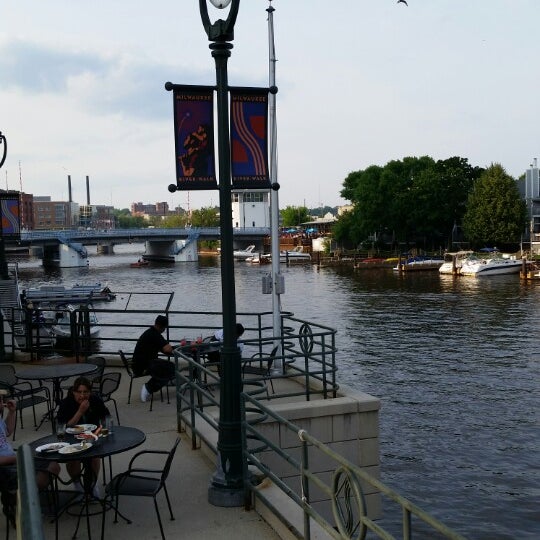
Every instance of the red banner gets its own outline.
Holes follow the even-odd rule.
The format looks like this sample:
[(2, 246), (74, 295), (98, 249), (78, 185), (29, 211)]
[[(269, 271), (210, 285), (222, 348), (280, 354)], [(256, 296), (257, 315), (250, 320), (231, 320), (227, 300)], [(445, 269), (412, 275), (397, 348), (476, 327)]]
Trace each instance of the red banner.
[(270, 182), (268, 168), (268, 89), (252, 88), (234, 88), (230, 90), (231, 104), (230, 125), (231, 143), (231, 161), (232, 183), (233, 189), (270, 189)]
[(174, 106), (177, 190), (197, 190), (218, 189), (215, 171), (213, 118), (213, 87), (184, 87), (175, 85), (173, 94)]

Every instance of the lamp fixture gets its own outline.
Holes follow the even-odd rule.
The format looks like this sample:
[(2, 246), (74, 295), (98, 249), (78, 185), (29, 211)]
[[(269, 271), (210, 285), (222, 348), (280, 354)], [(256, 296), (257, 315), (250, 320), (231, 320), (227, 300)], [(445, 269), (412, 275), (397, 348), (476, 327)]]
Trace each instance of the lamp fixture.
[(227, 7), (231, 2), (231, 0), (210, 0), (211, 4), (215, 7), (219, 9), (223, 9)]

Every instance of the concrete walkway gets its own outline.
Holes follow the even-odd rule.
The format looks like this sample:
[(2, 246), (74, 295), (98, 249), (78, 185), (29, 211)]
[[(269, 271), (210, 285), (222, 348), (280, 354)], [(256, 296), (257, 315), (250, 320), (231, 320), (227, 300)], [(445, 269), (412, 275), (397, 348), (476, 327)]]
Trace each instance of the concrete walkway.
[[(199, 450), (192, 451), (189, 439), (181, 435), (182, 439), (173, 462), (167, 485), (173, 508), (175, 520), (171, 522), (163, 492), (157, 496), (166, 537), (170, 539), (210, 540), (227, 538), (244, 539), (278, 539), (278, 534), (264, 522), (255, 511), (246, 512), (243, 508), (221, 508), (210, 505), (207, 500), (207, 489), (215, 467)], [(113, 456), (113, 475), (127, 469), (129, 458), (136, 452), (145, 449), (170, 450), (177, 436), (176, 427), (175, 402), (162, 403), (157, 395), (151, 413), (148, 403), (141, 403), (139, 396), (140, 388), (144, 378), (134, 380), (131, 404), (127, 404), (129, 380), (122, 367), (107, 367), (106, 372), (118, 371), (122, 373), (121, 387), (114, 395), (117, 401), (121, 425), (137, 427), (145, 433), (147, 438), (144, 444), (134, 450)], [(114, 524), (114, 512), (108, 512), (106, 518), (105, 538), (161, 539), (152, 498), (125, 497), (120, 500), (120, 510), (133, 521), (130, 525), (121, 520)], [(17, 428), (15, 446), (40, 438), (50, 433), (51, 426), (48, 421), (36, 432), (32, 426), (31, 411), (25, 408), (24, 413), (25, 429)], [(75, 518), (63, 514), (60, 519), (60, 539), (71, 539), (75, 528)], [(94, 516), (92, 520), (92, 538), (99, 538), (101, 522), (101, 516)], [(54, 538), (54, 526), (45, 519), (44, 528), (46, 538)], [(82, 522), (78, 537), (87, 538), (86, 526)], [(2, 516), (0, 520), (0, 538), (5, 534), (5, 520)], [(17, 371), (23, 370), (25, 365), (18, 362), (15, 366)], [(114, 404), (108, 403), (109, 409), (114, 417)], [(41, 360), (39, 366), (54, 361)], [(61, 477), (67, 478), (64, 465)], [(10, 530), (11, 538), (15, 537)]]

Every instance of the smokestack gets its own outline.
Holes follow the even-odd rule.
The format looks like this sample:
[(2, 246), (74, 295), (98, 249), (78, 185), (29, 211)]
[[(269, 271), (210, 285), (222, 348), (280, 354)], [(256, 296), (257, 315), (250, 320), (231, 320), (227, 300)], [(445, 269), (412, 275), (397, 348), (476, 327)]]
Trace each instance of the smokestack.
[(68, 175), (68, 202), (72, 203), (72, 192), (71, 177), (72, 176)]
[(90, 191), (89, 180), (89, 176), (86, 176), (86, 182), (87, 200), (87, 205), (90, 206)]

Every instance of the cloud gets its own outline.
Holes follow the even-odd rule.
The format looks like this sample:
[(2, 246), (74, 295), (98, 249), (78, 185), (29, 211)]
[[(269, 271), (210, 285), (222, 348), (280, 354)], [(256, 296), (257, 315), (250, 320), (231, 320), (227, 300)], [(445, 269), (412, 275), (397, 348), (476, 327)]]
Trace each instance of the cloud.
[(65, 51), (43, 44), (20, 40), (10, 42), (0, 42), (0, 70), (3, 90), (17, 91), (29, 95), (42, 95), (46, 94), (63, 96), (79, 108), (98, 115), (117, 115), (148, 120), (164, 120), (170, 118), (172, 109), (171, 99), (164, 89), (164, 83), (169, 80), (176, 80), (181, 73), (183, 81), (200, 79), (209, 76), (188, 69), (159, 62), (154, 58), (137, 57), (126, 54), (115, 54), (105, 55), (86, 50)]

